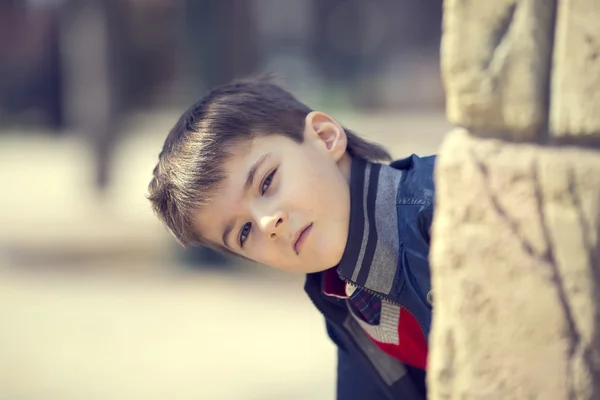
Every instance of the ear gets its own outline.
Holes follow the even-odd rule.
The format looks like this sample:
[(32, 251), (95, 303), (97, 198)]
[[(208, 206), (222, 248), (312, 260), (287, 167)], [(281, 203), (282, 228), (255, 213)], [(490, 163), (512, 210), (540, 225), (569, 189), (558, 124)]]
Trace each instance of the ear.
[(330, 116), (322, 112), (317, 111), (313, 111), (306, 116), (305, 123), (304, 140), (313, 142), (326, 151), (335, 161), (339, 161), (346, 153), (347, 147), (347, 137), (344, 128), (334, 119)]

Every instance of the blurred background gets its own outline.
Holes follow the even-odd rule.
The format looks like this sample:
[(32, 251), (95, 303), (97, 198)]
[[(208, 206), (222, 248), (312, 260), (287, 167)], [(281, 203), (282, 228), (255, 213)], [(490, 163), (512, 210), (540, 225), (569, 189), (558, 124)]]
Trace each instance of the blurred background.
[(151, 213), (145, 191), (164, 139), (181, 112), (213, 86), (256, 73), (278, 72), (290, 90), (312, 107), (331, 113), (347, 126), (373, 140), (386, 144), (396, 157), (435, 153), (449, 125), (444, 118), (444, 96), (439, 70), (442, 0), (0, 0), (0, 400), (145, 399), (334, 399), (335, 384), (335, 352), (326, 335), (323, 320), (302, 291), (303, 277), (231, 260), (202, 249), (182, 250)]

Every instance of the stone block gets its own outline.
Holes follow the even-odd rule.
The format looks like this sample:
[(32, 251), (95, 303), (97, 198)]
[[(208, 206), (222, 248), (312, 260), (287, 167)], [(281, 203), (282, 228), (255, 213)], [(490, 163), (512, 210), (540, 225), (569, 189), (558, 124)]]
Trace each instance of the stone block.
[(550, 123), (552, 135), (559, 140), (574, 143), (584, 143), (591, 142), (600, 145), (600, 3), (596, 0), (561, 0), (558, 5), (552, 78), (551, 101), (551, 114)]
[(600, 399), (600, 153), (576, 148), (553, 148), (478, 138), (462, 130), (455, 130), (445, 138), (436, 168), (436, 209), (432, 232), (431, 262), (434, 306), (428, 369), (429, 398), (433, 400), (502, 399), (529, 400)]
[(466, 128), (479, 135), (492, 135), (520, 141), (536, 140), (547, 124), (547, 111), (549, 78), (555, 5), (555, 0), (498, 0), (492, 1), (470, 0), (445, 0), (444, 5), (444, 31), (441, 50), (443, 79), (447, 98), (447, 116), (452, 124)]

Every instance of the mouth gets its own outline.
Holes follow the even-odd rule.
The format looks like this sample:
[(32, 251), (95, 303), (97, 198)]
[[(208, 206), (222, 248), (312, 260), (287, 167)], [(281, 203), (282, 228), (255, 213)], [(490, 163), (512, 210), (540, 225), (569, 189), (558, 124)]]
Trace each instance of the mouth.
[(298, 255), (302, 248), (302, 247), (311, 231), (313, 223), (310, 223), (310, 224), (301, 229), (295, 236), (294, 240), (293, 241), (293, 247), (296, 254)]

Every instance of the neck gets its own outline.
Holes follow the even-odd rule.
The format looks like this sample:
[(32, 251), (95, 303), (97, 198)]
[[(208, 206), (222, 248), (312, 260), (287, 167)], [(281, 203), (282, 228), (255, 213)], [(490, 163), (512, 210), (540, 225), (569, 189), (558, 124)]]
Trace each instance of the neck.
[(351, 175), (352, 157), (347, 153), (338, 161), (338, 165), (347, 183), (350, 185), (351, 181)]

